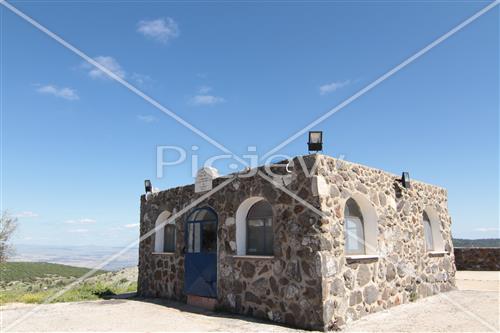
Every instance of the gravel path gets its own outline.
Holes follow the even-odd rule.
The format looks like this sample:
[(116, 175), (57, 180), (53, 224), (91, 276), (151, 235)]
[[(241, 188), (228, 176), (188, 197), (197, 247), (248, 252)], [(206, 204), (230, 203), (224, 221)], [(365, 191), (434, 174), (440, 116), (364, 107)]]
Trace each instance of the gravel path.
[[(50, 304), (39, 307), (37, 312), (27, 320), (14, 327), (14, 331), (34, 331), (38, 332), (59, 331), (120, 331), (137, 332), (180, 331), (191, 332), (195, 331), (228, 332), (302, 332), (271, 323), (234, 315), (215, 313), (194, 308), (181, 303), (158, 300), (116, 300)], [(499, 331), (499, 308), (498, 273), (491, 272), (488, 279), (481, 273), (468, 273), (461, 275), (458, 285), (462, 289), (418, 300), (414, 303), (398, 306), (389, 310), (369, 315), (353, 323), (345, 329), (349, 332), (357, 331), (372, 332), (472, 332)], [(37, 307), (35, 305), (11, 304), (0, 308), (2, 332), (21, 316)]]

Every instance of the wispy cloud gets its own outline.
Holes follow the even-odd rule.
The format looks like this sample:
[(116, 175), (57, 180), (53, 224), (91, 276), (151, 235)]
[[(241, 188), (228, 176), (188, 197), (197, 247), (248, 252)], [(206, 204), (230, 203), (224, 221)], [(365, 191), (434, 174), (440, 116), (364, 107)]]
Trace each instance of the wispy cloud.
[(139, 227), (140, 224), (138, 223), (135, 223), (131, 224), (127, 224), (123, 226), (126, 228), (134, 228)]
[(38, 214), (31, 211), (24, 211), (14, 214), (14, 217), (19, 218), (35, 218), (39, 216)]
[(200, 95), (201, 94), (205, 94), (209, 93), (212, 89), (212, 87), (207, 86), (204, 86), (200, 87), (198, 91)]
[[(122, 79), (126, 77), (126, 72), (122, 69), (121, 65), (117, 61), (117, 60), (110, 56), (98, 56), (93, 59), (107, 69), (115, 74)], [(86, 62), (82, 63), (82, 67), (89, 70), (88, 74), (91, 78), (96, 79), (111, 79), (108, 75), (96, 67)]]
[(217, 104), (224, 103), (226, 100), (222, 97), (217, 96), (209, 94), (208, 94), (212, 89), (213, 88), (207, 86), (203, 86), (198, 89), (198, 94), (189, 99), (189, 104), (195, 106), (209, 106)]
[(225, 99), (221, 97), (210, 95), (196, 95), (190, 100), (190, 104), (195, 106), (212, 105), (223, 103), (225, 102)]
[[(148, 75), (134, 72), (130, 74), (125, 71), (115, 58), (108, 56), (99, 56), (94, 58), (94, 60), (115, 74), (122, 79), (126, 79), (131, 81), (138, 85), (143, 87), (148, 85), (155, 81)], [(88, 75), (93, 79), (111, 79), (107, 74), (91, 64), (87, 62), (81, 63), (81, 67), (88, 71)]]
[(150, 123), (156, 121), (156, 117), (155, 117), (151, 115), (138, 115), (137, 118), (141, 121), (146, 123)]
[(478, 228), (474, 229), (475, 231), (482, 232), (498, 232), (499, 230), (499, 228), (489, 227), (480, 227), (482, 228)]
[(166, 43), (170, 40), (179, 36), (180, 33), (178, 25), (172, 18), (168, 17), (166, 18), (161, 18), (153, 20), (141, 20), (137, 25), (137, 31), (147, 37), (155, 40), (162, 43)]
[(350, 84), (351, 82), (351, 80), (347, 80), (345, 81), (341, 81), (333, 82), (326, 84), (323, 85), (319, 87), (320, 94), (323, 95), (331, 93)]
[(78, 229), (74, 229), (68, 230), (68, 232), (73, 233), (86, 233), (90, 230), (86, 229), (80, 228)]
[(63, 223), (70, 224), (92, 224), (96, 223), (96, 220), (88, 218), (81, 218), (83, 219), (71, 220), (67, 220)]
[(80, 98), (79, 97), (77, 93), (74, 89), (66, 87), (62, 87), (60, 88), (53, 85), (45, 85), (37, 88), (36, 90), (38, 93), (50, 95), (60, 98), (73, 101), (73, 100), (77, 100)]
[(133, 81), (139, 85), (143, 86), (151, 83), (153, 80), (150, 76), (143, 74), (136, 73), (132, 73), (130, 76)]

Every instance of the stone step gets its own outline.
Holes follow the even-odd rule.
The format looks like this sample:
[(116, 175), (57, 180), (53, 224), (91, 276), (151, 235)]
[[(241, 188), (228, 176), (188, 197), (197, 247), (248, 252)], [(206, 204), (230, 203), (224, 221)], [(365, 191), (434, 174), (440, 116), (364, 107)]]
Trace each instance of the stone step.
[(216, 298), (212, 298), (199, 296), (195, 295), (187, 295), (187, 304), (193, 306), (203, 308), (212, 311), (214, 311), (218, 303)]

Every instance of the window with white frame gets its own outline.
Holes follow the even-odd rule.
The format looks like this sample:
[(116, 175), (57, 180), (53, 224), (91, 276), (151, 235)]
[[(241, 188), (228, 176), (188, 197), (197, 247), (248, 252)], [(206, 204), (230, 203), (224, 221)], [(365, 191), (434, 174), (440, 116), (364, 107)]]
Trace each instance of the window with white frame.
[(364, 221), (363, 216), (361, 210), (359, 206), (353, 198), (349, 198), (345, 204), (344, 217), (345, 241), (345, 248), (346, 254), (351, 255), (358, 255), (366, 253), (365, 248)]
[(441, 220), (438, 212), (435, 207), (431, 206), (426, 206), (422, 214), (422, 220), (424, 231), (425, 247), (428, 252), (446, 252), (444, 239), (442, 235), (442, 229)]
[(154, 252), (159, 253), (174, 253), (176, 246), (176, 229), (175, 220), (169, 221), (171, 214), (169, 211), (163, 211), (158, 217), (155, 223), (155, 237)]
[(273, 242), (274, 238), (273, 229), (273, 212), (270, 203), (265, 200), (261, 200), (257, 202), (249, 209), (246, 220), (246, 254), (251, 255), (261, 255), (268, 256), (273, 255)]

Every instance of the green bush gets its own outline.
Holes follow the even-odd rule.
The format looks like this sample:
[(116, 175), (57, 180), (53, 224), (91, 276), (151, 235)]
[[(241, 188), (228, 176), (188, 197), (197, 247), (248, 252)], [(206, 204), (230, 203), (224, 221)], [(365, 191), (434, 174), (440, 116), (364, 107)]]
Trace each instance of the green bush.
[(40, 292), (38, 293), (27, 293), (23, 295), (19, 298), (19, 301), (25, 303), (41, 303), (45, 300), (48, 295), (45, 293)]
[(112, 289), (112, 286), (103, 284), (104, 283), (98, 283), (90, 287), (90, 291), (92, 294), (101, 298), (115, 295), (115, 293)]

